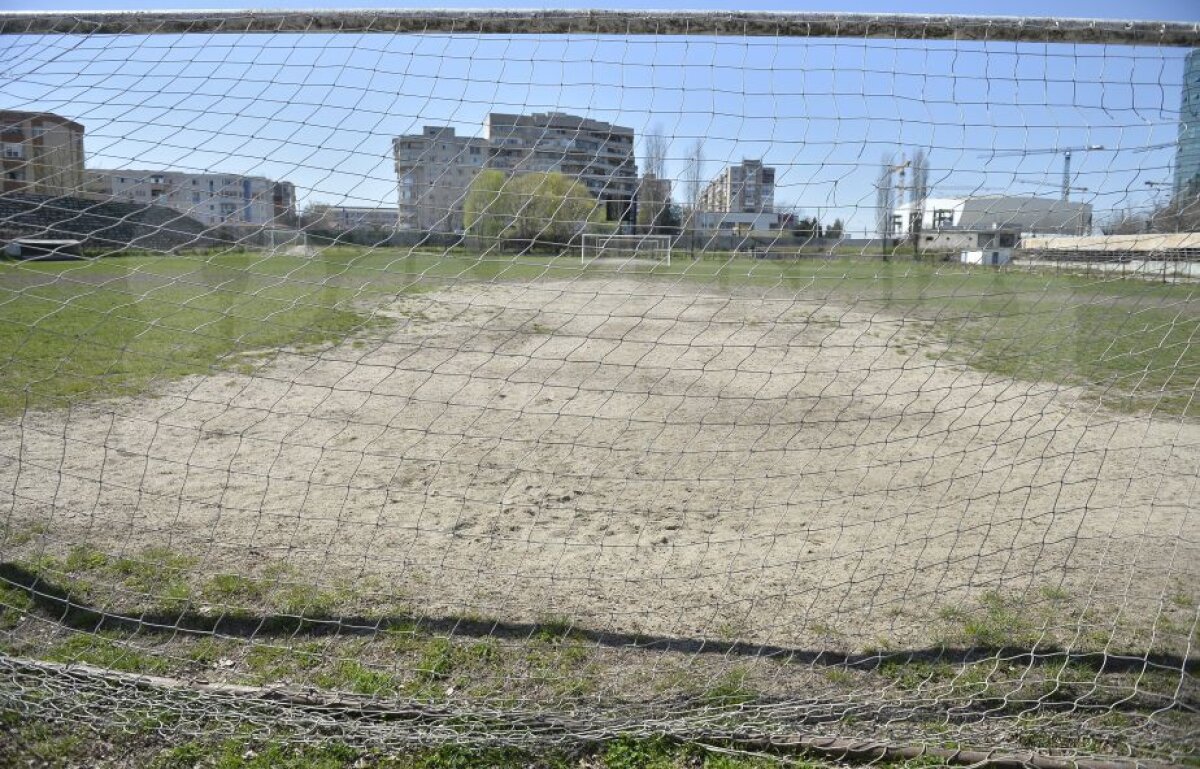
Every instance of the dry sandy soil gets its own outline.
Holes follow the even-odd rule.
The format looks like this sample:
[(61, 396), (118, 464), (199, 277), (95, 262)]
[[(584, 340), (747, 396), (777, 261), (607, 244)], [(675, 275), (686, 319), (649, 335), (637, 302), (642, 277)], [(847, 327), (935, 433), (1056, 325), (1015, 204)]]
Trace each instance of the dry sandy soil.
[(370, 578), (424, 613), (528, 620), (565, 616), (595, 629), (773, 643), (802, 648), (886, 644), (917, 649), (935, 641), (946, 607), (974, 607), (991, 590), (1050, 621), (1062, 643), (1094, 644), (1113, 631), (1146, 640), (1162, 617), (1187, 612), (1178, 596), (1195, 599), (1200, 568), (1196, 520), (1200, 425), (1104, 410), (1076, 389), (995, 377), (952, 362), (917, 324), (863, 307), (805, 303), (784, 293), (736, 293), (616, 275), (576, 281), (470, 284), (403, 298), (385, 311), (397, 320), (389, 332), (316, 351), (283, 351), (250, 374), (228, 373), (176, 381), (150, 396), (27, 415), (0, 428), (0, 519), (49, 522), (52, 539), (65, 546), (86, 542), (116, 554), (160, 544), (198, 556), (202, 571), (254, 571), (267, 559), (285, 559), (321, 585)]

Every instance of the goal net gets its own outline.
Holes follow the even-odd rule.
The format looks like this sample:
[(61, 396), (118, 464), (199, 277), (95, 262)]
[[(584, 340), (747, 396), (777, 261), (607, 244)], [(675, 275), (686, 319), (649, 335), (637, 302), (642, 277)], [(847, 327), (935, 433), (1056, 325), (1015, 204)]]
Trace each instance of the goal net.
[(1195, 24), (837, 14), (482, 11), (0, 13), (0, 516), (0, 750), (20, 765), (532, 765), (724, 767), (908, 760), (1050, 768), (1177, 764), (1200, 754), (1200, 519), (1200, 90), (1200, 35)]
[(593, 233), (584, 233), (581, 238), (581, 259), (585, 266), (597, 260), (616, 260), (620, 265), (637, 264), (660, 264), (671, 265), (671, 236), (637, 235), (617, 235)]

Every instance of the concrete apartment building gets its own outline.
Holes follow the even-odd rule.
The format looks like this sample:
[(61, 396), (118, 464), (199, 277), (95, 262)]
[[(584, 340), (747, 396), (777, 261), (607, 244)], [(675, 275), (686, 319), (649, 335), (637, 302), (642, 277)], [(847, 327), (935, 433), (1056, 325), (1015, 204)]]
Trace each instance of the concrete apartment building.
[(454, 128), (446, 126), (424, 126), (422, 133), (393, 138), (393, 152), (398, 184), (398, 227), (437, 232), (460, 232), (463, 228), (463, 204), (472, 182), (487, 161), (489, 145), (485, 139), (457, 136)]
[(701, 191), (696, 210), (701, 212), (743, 214), (774, 213), (775, 168), (764, 166), (761, 160), (746, 159), (739, 165), (728, 166)]
[(83, 141), (84, 127), (76, 122), (52, 113), (0, 110), (0, 192), (71, 196), (80, 194), (85, 183)]
[(463, 205), (475, 176), (486, 167), (512, 174), (531, 172), (558, 172), (581, 181), (594, 196), (604, 204), (608, 219), (635, 222), (638, 178), (634, 155), (634, 129), (561, 113), (522, 115), (492, 113), (486, 118), (484, 138), (458, 136), (450, 126), (425, 126), (421, 132), (393, 138), (393, 151), (398, 184), (399, 228), (440, 232), (460, 232), (464, 229)]
[(524, 172), (557, 172), (579, 180), (604, 206), (607, 219), (634, 225), (637, 218), (638, 171), (634, 151), (634, 129), (559, 112), (525, 115), (490, 113), (486, 120), (485, 133), (490, 149), (488, 167), (518, 174)]
[(296, 218), (294, 185), (261, 177), (230, 174), (199, 174), (164, 170), (108, 169), (87, 169), (87, 191), (93, 196), (108, 200), (121, 200), (169, 207), (195, 219), (208, 226), (235, 226), (271, 227), (294, 226)]

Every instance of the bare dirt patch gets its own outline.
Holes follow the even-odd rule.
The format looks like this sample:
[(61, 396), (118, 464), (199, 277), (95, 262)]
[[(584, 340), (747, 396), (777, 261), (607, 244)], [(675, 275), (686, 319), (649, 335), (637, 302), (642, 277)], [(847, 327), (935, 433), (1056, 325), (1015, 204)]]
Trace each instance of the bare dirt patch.
[(780, 292), (727, 293), (686, 284), (613, 276), (609, 279), (473, 284), (402, 298), (386, 310), (398, 323), (384, 335), (321, 350), (285, 352), (253, 373), (192, 377), (163, 386), (155, 396), (26, 414), (0, 431), (0, 514), (11, 523), (49, 523), (44, 550), (88, 543), (116, 555), (159, 545), (195, 556), (201, 572), (253, 571), (265, 558), (286, 560), (319, 585), (370, 578), (422, 613), (534, 621), (563, 616), (594, 629), (816, 648), (924, 648), (998, 595), (1020, 609), (1015, 629), (1069, 646), (1148, 645), (1183, 648), (1192, 625), (1164, 622), (1195, 604), (1200, 547), (1194, 535), (1200, 426), (1184, 421), (1110, 412), (1066, 386), (993, 377), (950, 362), (932, 342), (913, 342), (913, 323), (859, 306), (811, 302)]

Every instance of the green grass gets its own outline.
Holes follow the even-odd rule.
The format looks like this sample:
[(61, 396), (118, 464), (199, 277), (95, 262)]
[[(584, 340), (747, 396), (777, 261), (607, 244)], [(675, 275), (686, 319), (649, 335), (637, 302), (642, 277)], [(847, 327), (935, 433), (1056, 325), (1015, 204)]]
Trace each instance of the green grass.
[(0, 630), (10, 629), (16, 626), (23, 616), (33, 608), (33, 601), (27, 592), (0, 582)]
[(206, 600), (223, 603), (237, 604), (254, 603), (260, 602), (266, 597), (267, 591), (261, 581), (252, 579), (236, 574), (217, 574), (210, 578), (203, 586), (201, 592)]
[(82, 663), (104, 668), (131, 673), (156, 674), (164, 672), (167, 668), (167, 663), (158, 657), (143, 653), (130, 645), (121, 643), (118, 637), (100, 633), (95, 634), (83, 632), (73, 634), (53, 647), (45, 656), (48, 660), (66, 663)]
[[(57, 406), (87, 398), (137, 393), (157, 383), (217, 369), (251, 370), (247, 353), (338, 340), (376, 325), (371, 310), (399, 293), (440, 287), (461, 280), (530, 280), (580, 277), (582, 268), (575, 255), (474, 258), (459, 249), (451, 252), (341, 247), (310, 257), (247, 253), (210, 256), (135, 256), (80, 263), (0, 263), (0, 366), (0, 414)], [(776, 287), (807, 301), (858, 304), (929, 324), (928, 338), (949, 345), (953, 359), (988, 372), (1027, 379), (1086, 385), (1106, 403), (1120, 409), (1155, 409), (1175, 416), (1196, 410), (1188, 401), (1200, 375), (1200, 357), (1190, 345), (1200, 331), (1200, 307), (1194, 287), (1108, 278), (966, 268), (959, 265), (863, 259), (780, 261), (714, 255), (698, 261), (681, 258), (653, 269), (653, 275), (690, 280), (707, 288)], [(917, 340), (905, 340), (904, 349), (925, 360)]]

